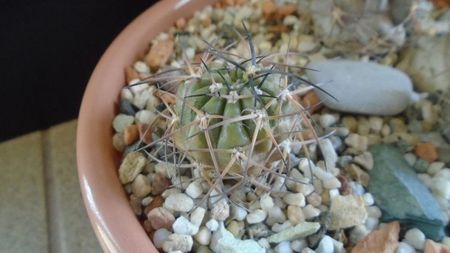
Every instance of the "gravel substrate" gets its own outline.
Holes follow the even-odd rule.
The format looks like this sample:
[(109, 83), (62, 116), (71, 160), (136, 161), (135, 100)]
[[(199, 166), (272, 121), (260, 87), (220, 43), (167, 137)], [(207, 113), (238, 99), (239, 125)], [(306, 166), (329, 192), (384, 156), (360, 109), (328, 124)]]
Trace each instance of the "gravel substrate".
[[(405, 6), (388, 6), (386, 1), (363, 5), (359, 23), (352, 21), (349, 7), (366, 2), (353, 0), (351, 5), (333, 5), (331, 1), (251, 1), (229, 0), (199, 11), (190, 19), (179, 19), (170, 30), (155, 37), (147, 54), (126, 69), (127, 85), (121, 92), (120, 111), (112, 123), (115, 133), (112, 144), (124, 155), (118, 172), (120, 180), (129, 196), (131, 206), (153, 242), (163, 252), (236, 252), (249, 253), (270, 252), (285, 253), (398, 252), (450, 252), (450, 238), (446, 229), (450, 215), (450, 100), (447, 83), (419, 90), (416, 85), (423, 80), (415, 77), (429, 74), (415, 70), (413, 64), (400, 70), (395, 66), (404, 59), (402, 54), (418, 35), (433, 38), (438, 34), (449, 36), (444, 24), (450, 24), (450, 18), (437, 20), (432, 2), (423, 1), (403, 1), (414, 5), (414, 11), (400, 23)], [(175, 85), (169, 81), (171, 76), (181, 75), (176, 69), (186, 66), (187, 62), (200, 63), (200, 57), (209, 48), (205, 40), (222, 49), (234, 41), (228, 52), (239, 56), (248, 55), (249, 50), (236, 31), (242, 29), (242, 22), (246, 22), (258, 54), (283, 52), (272, 60), (303, 67), (312, 66), (320, 72), (302, 72), (302, 77), (320, 85), (326, 90), (336, 90), (336, 102), (315, 89), (295, 97), (305, 107), (319, 139), (310, 131), (299, 132), (299, 138), (284, 140), (279, 146), (286, 155), (288, 169), (275, 178), (269, 189), (252, 185), (233, 190), (234, 184), (224, 181), (223, 190), (230, 192), (226, 196), (212, 188), (205, 170), (194, 161), (183, 160), (178, 164), (163, 159), (167, 146), (155, 144), (168, 124), (163, 112), (176, 103)], [(274, 161), (273, 169), (284, 165), (280, 161)]]

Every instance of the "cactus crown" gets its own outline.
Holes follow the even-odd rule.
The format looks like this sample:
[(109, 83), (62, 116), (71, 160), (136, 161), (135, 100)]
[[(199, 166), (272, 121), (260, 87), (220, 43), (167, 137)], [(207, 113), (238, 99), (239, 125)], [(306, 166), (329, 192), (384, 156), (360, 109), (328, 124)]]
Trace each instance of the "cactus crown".
[[(150, 145), (164, 146), (166, 162), (178, 165), (187, 160), (196, 167), (200, 167), (204, 178), (211, 183), (211, 188), (221, 192), (224, 180), (239, 182), (235, 185), (251, 185), (268, 189), (276, 177), (287, 177), (290, 143), (293, 139), (304, 140), (300, 132), (311, 129), (317, 139), (306, 111), (297, 100), (296, 96), (318, 87), (299, 76), (304, 68), (287, 64), (287, 59), (292, 53), (284, 53), (265, 55), (256, 55), (251, 35), (244, 24), (244, 39), (240, 42), (248, 45), (249, 57), (234, 54), (229, 50), (216, 48), (206, 41), (208, 48), (198, 64), (187, 63), (183, 77), (176, 77), (169, 82), (175, 85), (176, 94), (159, 89), (162, 94), (172, 97), (172, 104), (161, 97), (167, 108), (161, 114), (164, 124), (162, 137)], [(172, 155), (166, 154), (169, 149)]]

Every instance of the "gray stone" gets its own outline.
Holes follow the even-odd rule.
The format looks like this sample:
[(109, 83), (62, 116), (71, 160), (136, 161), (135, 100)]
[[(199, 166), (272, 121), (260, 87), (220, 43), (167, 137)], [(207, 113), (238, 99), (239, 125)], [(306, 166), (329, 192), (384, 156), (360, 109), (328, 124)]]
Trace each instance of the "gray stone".
[(282, 241), (289, 241), (306, 237), (318, 231), (320, 227), (320, 224), (316, 222), (302, 222), (297, 225), (281, 231), (267, 238), (270, 243), (278, 243)]
[(320, 85), (321, 88), (337, 99), (334, 99), (322, 91), (316, 89), (316, 93), (326, 106), (335, 110), (354, 113), (377, 115), (394, 115), (403, 111), (410, 102), (412, 94), (412, 83), (408, 76), (402, 72), (393, 68), (374, 63), (362, 62), (346, 60), (334, 60), (330, 61), (319, 61), (311, 62), (308, 67), (317, 71), (307, 70), (307, 75), (312, 82)]
[(404, 159), (403, 154), (397, 149), (390, 145), (376, 145), (369, 148), (374, 158), (374, 167), (370, 172), (370, 179), (369, 190), (374, 196), (376, 205), (379, 206), (383, 214), (382, 221), (398, 220), (405, 225), (418, 228), (429, 238), (436, 241), (440, 241), (444, 235), (444, 214), (437, 201), (433, 196), (428, 189), (417, 177), (414, 171)]

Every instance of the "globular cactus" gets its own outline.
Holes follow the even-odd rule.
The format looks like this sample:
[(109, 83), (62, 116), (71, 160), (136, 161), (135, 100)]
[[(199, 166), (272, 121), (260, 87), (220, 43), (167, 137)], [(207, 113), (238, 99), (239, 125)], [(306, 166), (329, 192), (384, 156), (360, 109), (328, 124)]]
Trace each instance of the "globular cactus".
[[(300, 137), (299, 132), (312, 128), (306, 112), (297, 99), (297, 95), (305, 92), (316, 86), (303, 79), (300, 75), (302, 68), (281, 62), (289, 53), (283, 53), (267, 55), (257, 55), (253, 45), (251, 35), (244, 26), (246, 33), (246, 41), (249, 53), (248, 57), (234, 54), (229, 50), (221, 50), (208, 43), (208, 49), (198, 64), (187, 63), (185, 73), (177, 77), (170, 77), (171, 90), (176, 90), (176, 94), (159, 90), (162, 94), (172, 98), (172, 105), (167, 102), (169, 114), (163, 117), (167, 125), (164, 134), (158, 142), (166, 144), (170, 141), (170, 147), (177, 150), (172, 153), (187, 160), (203, 169), (203, 176), (213, 180), (209, 182), (216, 182), (228, 178), (246, 181), (254, 184), (262, 174), (269, 175), (274, 174), (281, 175), (287, 171), (273, 170), (269, 164), (274, 161), (282, 160), (284, 164), (283, 168), (287, 169), (286, 159), (289, 153), (289, 142)], [(170, 158), (165, 162), (171, 162)]]

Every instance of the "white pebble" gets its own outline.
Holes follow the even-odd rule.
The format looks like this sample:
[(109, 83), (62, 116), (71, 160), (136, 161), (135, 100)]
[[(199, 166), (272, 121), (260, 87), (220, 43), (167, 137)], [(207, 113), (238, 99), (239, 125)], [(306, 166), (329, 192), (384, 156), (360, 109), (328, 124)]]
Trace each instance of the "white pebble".
[(222, 198), (216, 203), (214, 205), (211, 211), (211, 218), (215, 219), (219, 221), (224, 221), (229, 217), (230, 213), (230, 208), (226, 198)]
[(187, 252), (191, 251), (193, 244), (193, 240), (191, 236), (187, 235), (171, 234), (168, 238), (163, 244), (162, 247), (165, 252), (176, 251), (178, 250), (182, 252)]
[(450, 180), (450, 168), (444, 168), (440, 170), (435, 176), (436, 177), (440, 177), (444, 178), (448, 180)]
[(147, 110), (140, 110), (140, 111), (136, 113), (135, 117), (137, 122), (142, 123), (140, 124), (145, 124), (150, 125), (156, 119), (157, 115), (151, 111)]
[(363, 225), (357, 225), (351, 230), (350, 235), (350, 241), (355, 244), (360, 241), (367, 235), (368, 235), (370, 231), (368, 231), (366, 227)]
[(445, 163), (441, 162), (434, 162), (430, 164), (427, 170), (427, 173), (431, 175), (435, 175), (436, 174), (444, 167)]
[(272, 231), (277, 233), (287, 229), (291, 227), (292, 227), (292, 223), (289, 221), (284, 221), (286, 222), (279, 224), (281, 223), (275, 223), (272, 227), (271, 229)]
[(375, 133), (379, 133), (381, 130), (383, 126), (383, 119), (380, 117), (370, 116), (369, 119), (370, 129)]
[(266, 223), (270, 226), (271, 226), (275, 223), (282, 223), (286, 221), (286, 216), (283, 210), (277, 205), (276, 204), (273, 208), (268, 211), (268, 217), (266, 221)]
[(374, 203), (374, 199), (372, 194), (367, 192), (368, 193), (364, 193), (362, 197), (363, 197), (364, 201), (366, 206), (372, 206)]
[(302, 249), (301, 253), (315, 253), (315, 251), (310, 248), (306, 248)]
[(257, 209), (252, 211), (247, 215), (246, 219), (249, 224), (254, 224), (262, 222), (267, 217), (267, 213), (263, 210), (261, 209)]
[(416, 228), (412, 228), (406, 232), (404, 237), (404, 241), (418, 250), (423, 250), (425, 245), (425, 240), (426, 240), (425, 236), (423, 232)]
[(126, 155), (119, 168), (119, 177), (122, 184), (124, 184), (132, 182), (142, 171), (144, 167), (147, 162), (147, 160), (142, 153), (138, 152), (131, 152)]
[(331, 114), (322, 114), (319, 119), (320, 124), (323, 128), (327, 128), (331, 126), (337, 122), (338, 120), (338, 119), (335, 115)]
[(341, 187), (341, 183), (336, 177), (332, 177), (334, 178), (331, 178), (327, 180), (323, 181), (323, 187), (327, 189), (337, 189)]
[(450, 247), (450, 237), (446, 236), (445, 236), (441, 243), (445, 245)]
[(367, 230), (372, 231), (376, 229), (378, 227), (379, 223), (379, 219), (377, 218), (372, 217), (368, 217), (365, 222), (365, 227), (366, 225)]
[(321, 240), (316, 250), (316, 253), (332, 253), (334, 252), (333, 239), (327, 235), (325, 235)]
[(293, 251), (296, 252), (301, 252), (301, 250), (302, 250), (308, 246), (308, 244), (306, 240), (304, 239), (300, 240), (295, 240), (291, 241), (290, 245)]
[(411, 166), (413, 166), (415, 163), (417, 159), (417, 158), (414, 154), (410, 153), (406, 153), (405, 155), (404, 153), (404, 157), (407, 163)]
[(157, 230), (156, 230), (153, 236), (153, 242), (156, 248), (161, 248), (164, 241), (166, 241), (171, 233), (171, 232), (164, 228), (162, 228)]
[(129, 115), (122, 114), (118, 114), (113, 120), (112, 124), (115, 131), (119, 133), (122, 133), (128, 126), (132, 125), (134, 121), (134, 117)]
[(194, 207), (194, 203), (192, 199), (188, 196), (186, 194), (180, 193), (174, 193), (176, 194), (172, 194), (167, 197), (164, 203), (164, 207), (168, 209), (180, 212), (188, 212)]
[(211, 238), (211, 232), (205, 227), (201, 227), (198, 232), (194, 237), (195, 240), (201, 245), (209, 245)]
[(326, 164), (326, 168), (330, 169), (335, 167), (338, 159), (338, 156), (334, 148), (333, 144), (330, 139), (326, 138), (328, 139), (323, 139), (319, 141), (322, 154), (324, 158)]
[(345, 143), (349, 146), (359, 151), (363, 152), (367, 150), (368, 144), (368, 137), (352, 133), (347, 137), (345, 139)]
[(149, 194), (152, 190), (152, 189), (149, 178), (143, 175), (144, 174), (139, 174), (134, 180), (131, 185), (131, 189), (135, 196), (142, 198)]
[(145, 63), (142, 61), (138, 61), (133, 65), (135, 66), (133, 66), (136, 71), (140, 73), (149, 74), (150, 72), (150, 70), (146, 63)]
[(431, 188), (432, 192), (436, 195), (445, 199), (449, 200), (450, 198), (450, 181), (444, 178), (441, 178), (436, 176), (432, 179)]
[(260, 246), (265, 249), (269, 249), (271, 248), (270, 244), (266, 238), (262, 238), (257, 241)]
[(330, 199), (336, 198), (335, 197), (340, 195), (339, 190), (337, 189), (331, 189), (333, 190), (329, 190), (329, 193)]
[(316, 217), (320, 215), (320, 209), (318, 209), (309, 204), (303, 208), (303, 212), (306, 220), (307, 219), (308, 219)]
[(173, 230), (176, 234), (193, 235), (195, 235), (198, 231), (199, 227), (193, 224), (187, 219), (183, 216), (179, 216), (175, 221), (172, 226)]
[(238, 221), (242, 221), (246, 218), (247, 214), (247, 211), (243, 208), (239, 206), (235, 205), (232, 205), (231, 208), (231, 212), (233, 219), (234, 219)]
[(202, 183), (198, 180), (194, 180), (196, 181), (191, 182), (186, 189), (185, 193), (192, 198), (194, 198), (194, 199), (199, 197), (202, 195), (203, 191), (201, 184)]
[(404, 242), (400, 242), (398, 245), (397, 249), (396, 249), (395, 253), (414, 253), (416, 252), (414, 248), (410, 245), (409, 244)]
[(205, 224), (208, 229), (213, 232), (214, 232), (215, 230), (216, 232), (219, 227), (219, 222), (218, 224), (217, 220), (213, 219), (211, 219)]
[(300, 207), (304, 207), (306, 203), (305, 202), (305, 198), (303, 194), (301, 193), (287, 193), (283, 198), (283, 200), (286, 204), (291, 205), (299, 206)]
[(371, 217), (379, 219), (382, 215), (382, 213), (379, 207), (375, 206), (368, 206), (370, 207), (366, 207), (368, 214), (369, 217)]
[(353, 194), (355, 195), (362, 196), (365, 192), (364, 187), (360, 184), (356, 182), (352, 181), (348, 184), (351, 186)]
[(290, 246), (290, 243), (288, 241), (284, 241), (280, 243), (275, 247), (275, 252), (278, 253), (291, 253), (293, 252)]
[(272, 208), (273, 208), (274, 204), (272, 197), (267, 193), (266, 193), (262, 195), (260, 199), (260, 205), (263, 210), (267, 212)]
[(191, 223), (197, 226), (198, 227), (200, 226), (204, 218), (206, 213), (206, 209), (201, 207), (198, 207), (191, 213), (190, 218)]

